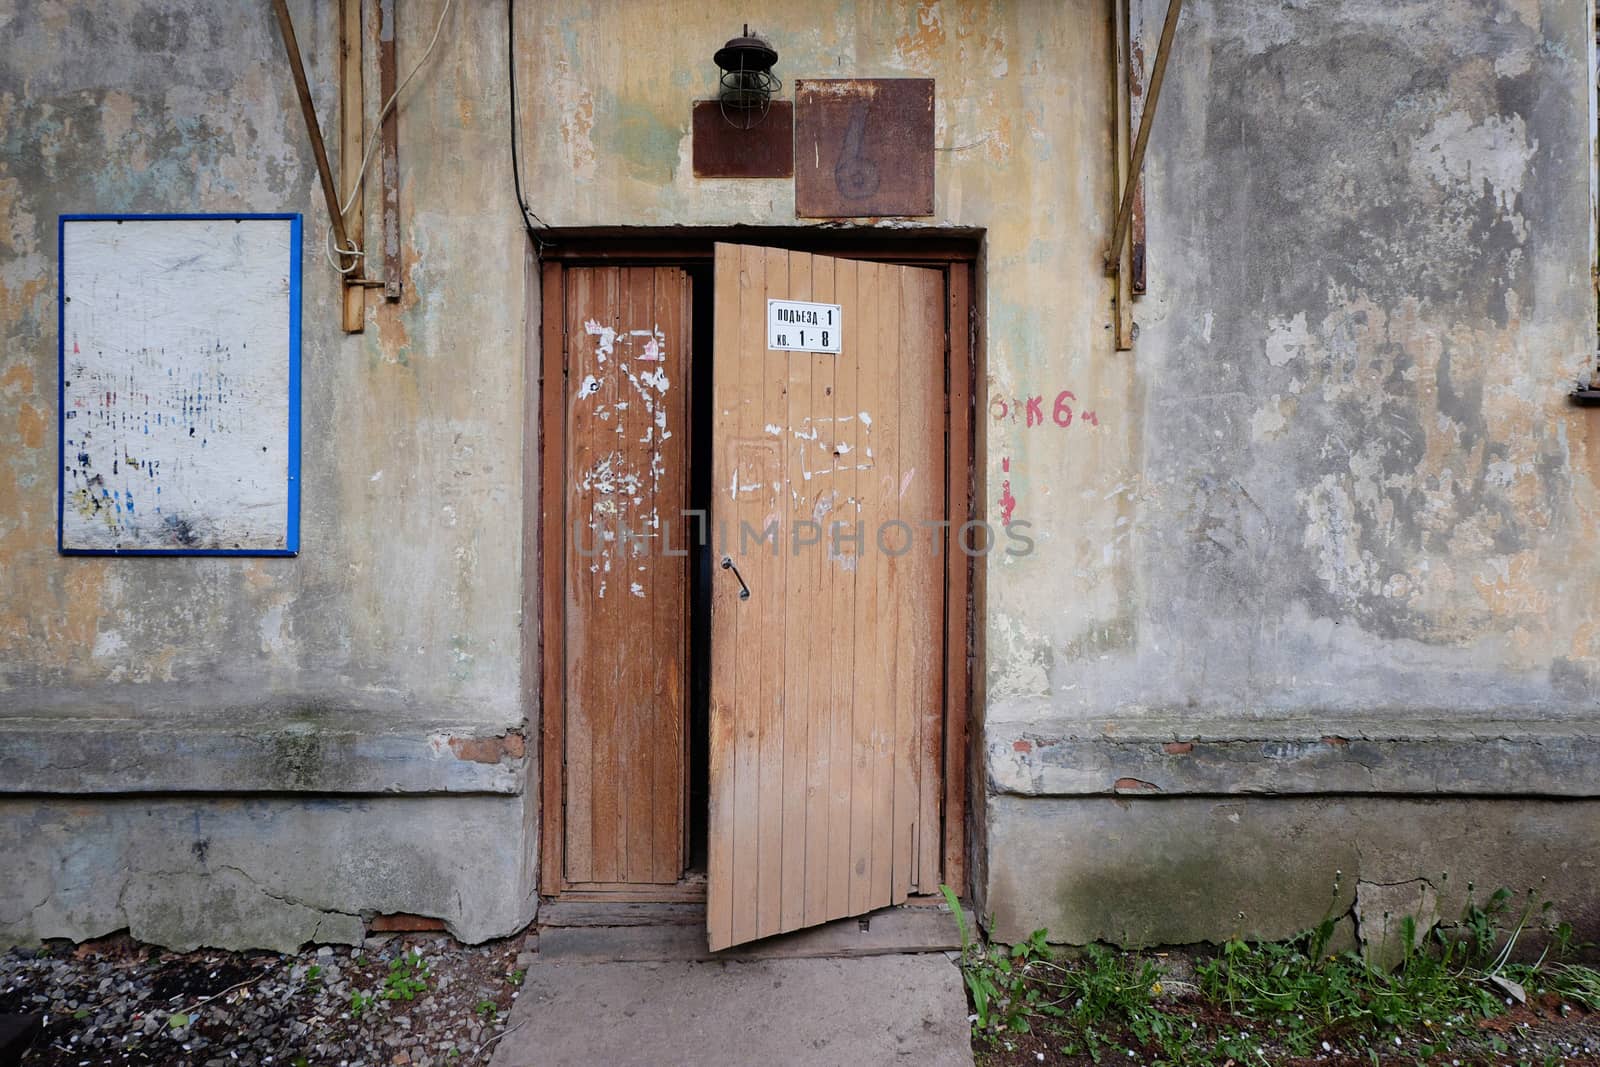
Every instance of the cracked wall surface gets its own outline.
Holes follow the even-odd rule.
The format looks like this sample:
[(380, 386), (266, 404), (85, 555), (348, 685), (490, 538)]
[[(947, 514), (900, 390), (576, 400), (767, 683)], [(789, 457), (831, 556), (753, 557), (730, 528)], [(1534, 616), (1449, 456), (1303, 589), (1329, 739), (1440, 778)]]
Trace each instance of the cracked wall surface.
[[(985, 913), (992, 916), (991, 935), (1011, 943), (1047, 927), (1051, 941), (1144, 946), (1287, 938), (1314, 927), (1326, 916), (1367, 915), (1364, 937), (1383, 949), (1385, 899), (1398, 923), (1399, 908), (1411, 904), (1445, 922), (1458, 921), (1470, 899), (1482, 905), (1498, 886), (1511, 890), (1519, 912), (1526, 893), (1553, 906), (1540, 922), (1570, 922), (1586, 941), (1600, 934), (1600, 904), (1592, 890), (1600, 876), (1600, 801), (1461, 798), (1420, 800), (1380, 796), (1325, 797), (1022, 798), (1000, 795), (989, 799), (990, 873)], [(1385, 895), (1382, 887), (1408, 887)]]
[(181, 950), (199, 947), (291, 951), (306, 942), (360, 943), (374, 914), (405, 913), (442, 919), (452, 934), (471, 943), (517, 932), (531, 920), (536, 898), (527, 857), (533, 850), (519, 797), (434, 796), (362, 798), (181, 798), (73, 800), (0, 799), (0, 854), (9, 857), (0, 907), (0, 931), (16, 944), (61, 937), (86, 940), (126, 928), (137, 939)]

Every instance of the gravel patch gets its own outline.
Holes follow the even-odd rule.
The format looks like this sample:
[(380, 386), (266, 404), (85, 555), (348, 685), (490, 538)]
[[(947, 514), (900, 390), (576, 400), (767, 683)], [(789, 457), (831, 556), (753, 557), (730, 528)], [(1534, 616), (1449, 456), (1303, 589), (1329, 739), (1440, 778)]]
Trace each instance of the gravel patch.
[(488, 1063), (519, 990), (528, 944), (520, 937), (479, 946), (464, 946), (441, 934), (375, 935), (359, 948), (322, 946), (289, 955), (208, 951), (172, 954), (119, 937), (82, 945), (11, 951), (0, 955), (0, 1014), (42, 1014), (45, 1028), (22, 1058), (23, 1065), (102, 1065), (157, 1064), (178, 1067), (233, 1067), (237, 1065), (302, 1065), (440, 1067)]

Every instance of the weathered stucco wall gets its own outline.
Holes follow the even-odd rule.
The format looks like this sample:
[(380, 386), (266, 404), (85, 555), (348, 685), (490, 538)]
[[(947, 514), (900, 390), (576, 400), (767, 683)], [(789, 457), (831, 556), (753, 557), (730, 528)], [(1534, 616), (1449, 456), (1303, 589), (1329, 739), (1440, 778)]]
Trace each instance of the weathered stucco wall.
[[(1186, 7), (1148, 161), (1150, 293), (1139, 305), (1137, 350), (1111, 360), (1127, 373), (1127, 408), (1101, 407), (1137, 424), (1115, 455), (1046, 454), (1038, 430), (994, 434), (989, 472), (1009, 449), (1018, 516), (1055, 505), (1038, 555), (992, 567), (989, 584), (987, 745), (992, 842), (988, 906), (1008, 936), (1049, 923), (1070, 940), (1220, 937), (1233, 932), (1235, 905), (1204, 888), (1220, 875), (1212, 862), (1182, 863), (1181, 837), (1205, 829), (1167, 794), (1594, 794), (1600, 562), (1596, 469), (1600, 424), (1565, 398), (1594, 362), (1591, 11), (1581, 0), (1476, 4), (1365, 2), (1297, 6), (1196, 0)], [(1259, 891), (1246, 929), (1279, 935), (1322, 914), (1324, 895), (1271, 876), (1266, 841), (1292, 856), (1373, 849), (1410, 841), (1411, 865), (1386, 863), (1376, 879), (1551, 879), (1541, 891), (1593, 926), (1586, 882), (1513, 855), (1467, 857), (1407, 802), (1313, 808), (1195, 801), (1246, 815), (1245, 833), (1212, 841)], [(1595, 813), (1577, 804), (1538, 810), (1464, 804), (1443, 809), (1499, 833), (1544, 835), (1564, 819), (1591, 830)], [(1111, 896), (1167, 907), (1163, 923), (1086, 906), (1096, 884)], [(1115, 517), (1076, 510), (1101, 499), (1119, 503)], [(1164, 3), (1143, 4), (1146, 26), (1159, 25)], [(1048, 798), (1114, 793), (1127, 799), (1087, 801)], [(1067, 820), (1080, 825), (1064, 837), (1042, 829)]]
[[(797, 77), (933, 77), (935, 81), (935, 213), (913, 225), (987, 228), (988, 359), (1001, 389), (1074, 388), (1085, 398), (1101, 396), (1104, 362), (1090, 356), (1106, 349), (1105, 281), (1092, 272), (1112, 193), (1105, 159), (1107, 22), (1099, 2), (840, 2), (799, 6), (774, 0), (742, 5), (689, 4), (641, 18), (638, 4), (615, 0), (584, 4), (528, 4), (520, 7), (524, 102), (533, 207), (552, 226), (810, 225), (795, 218), (792, 180), (696, 180), (689, 127), (692, 100), (714, 97), (717, 73), (710, 54), (746, 23), (773, 41), (788, 96)], [(1094, 454), (1102, 437), (1088, 426), (1072, 444)]]
[[(400, 113), (404, 297), (397, 307), (370, 295), (367, 332), (349, 337), (340, 330), (335, 276), (321, 255), (328, 220), (276, 24), (267, 5), (202, 6), (175, 0), (121, 0), (113, 4), (4, 4), (0, 89), (0, 440), (0, 703), (9, 713), (98, 713), (114, 700), (117, 714), (152, 719), (270, 702), (307, 711), (352, 709), (379, 722), (404, 717), (507, 727), (519, 724), (519, 554), (524, 240), (511, 196), (504, 79), (486, 56), (504, 56), (503, 24), (477, 5), (458, 5), (427, 68), (412, 82)], [(304, 212), (303, 551), (297, 559), (59, 559), (55, 552), (56, 215), (60, 212)], [(324, 129), (337, 137), (336, 4), (291, 3)], [(402, 63), (415, 63), (433, 29), (433, 3), (408, 8), (398, 48)]]
[(66, 799), (0, 798), (0, 848), (8, 858), (0, 901), (0, 943), (28, 943), (47, 938), (94, 937), (126, 928), (134, 938), (179, 949), (207, 946), (291, 951), (305, 942), (360, 944), (373, 913), (436, 916), (460, 939), (475, 942), (516, 932), (529, 922), (533, 888), (512, 802), (484, 796), (339, 797), (240, 797), (104, 798), (90, 805)]
[[(1371, 792), (1373, 807), (1262, 800), (1235, 809), (1259, 843), (1281, 833), (1371, 839), (1418, 804), (1383, 795), (1550, 793), (1582, 799), (1600, 675), (1599, 424), (1563, 399), (1593, 361), (1590, 15), (1584, 0), (1293, 4), (1189, 0), (1148, 163), (1150, 284), (1134, 352), (1114, 352), (1100, 251), (1111, 219), (1106, 6), (1098, 0), (1007, 0), (647, 5), (606, 0), (518, 5), (527, 187), (535, 210), (552, 226), (796, 225), (791, 181), (694, 179), (689, 105), (714, 89), (713, 50), (746, 23), (774, 40), (781, 77), (935, 77), (936, 199), (932, 217), (874, 225), (983, 228), (981, 470), (987, 518), (1032, 523), (1037, 552), (984, 563), (981, 831), (994, 843), (975, 888), (1007, 935), (1049, 922), (1073, 939), (1130, 937), (1127, 920), (1085, 906), (1080, 888), (1171, 841), (1145, 826), (1211, 826), (1219, 794)], [(489, 793), (527, 891), (535, 830), (520, 749), (461, 758), (451, 736), (501, 733), (522, 723), (520, 524), (526, 250), (511, 193), (502, 8), (461, 3), (400, 111), (405, 297), (396, 309), (372, 296), (365, 336), (339, 333), (334, 279), (318, 257), (326, 222), (275, 27), (255, 8), (193, 14), (180, 0), (122, 0), (94, 16), (67, 4), (5, 8), (0, 93), (0, 709), (37, 727), (17, 745), (37, 791), (73, 779), (67, 719), (102, 713), (158, 727), (235, 722), (279, 788)], [(297, 561), (59, 560), (53, 550), (54, 215), (61, 210), (299, 210), (307, 215), (304, 548)], [(1189, 910), (1139, 938), (1233, 933), (1233, 904), (1202, 892), (1204, 870), (1166, 866)], [(333, 118), (333, 8), (293, 3), (317, 98)], [(1518, 833), (1593, 821), (1584, 800), (1546, 809), (1435, 806), (1427, 818), (1500, 819)], [(135, 789), (219, 788), (206, 774), (167, 774), (158, 750), (127, 765)], [(403, 4), (401, 69), (420, 57), (439, 4)], [(1312, 878), (1255, 928), (1283, 933), (1307, 913)], [(1093, 804), (1127, 823), (1066, 832)], [(1442, 872), (1439, 849), (1416, 853), (1417, 876)], [(138, 820), (92, 811), (71, 817), (129, 828)], [(1150, 41), (1166, 5), (1144, 0)], [(1387, 861), (1370, 869), (1393, 881), (1413, 876)], [(1187, 809), (1150, 793), (1198, 794)], [(1414, 826), (1393, 841), (1440, 841)], [(324, 897), (321, 910), (368, 906)], [(1070, 392), (1071, 425), (1053, 416)]]
[[(1381, 956), (1400, 947), (1399, 918), (1414, 913), (1423, 932), (1434, 922), (1456, 923), (1470, 901), (1482, 906), (1498, 886), (1513, 890), (1512, 912), (1519, 914), (1531, 890), (1535, 905), (1552, 904), (1533, 924), (1568, 922), (1578, 931), (1600, 930), (1600, 904), (1592, 891), (1600, 872), (1600, 802), (1451, 797), (1422, 799), (1370, 796), (1190, 797), (1133, 800), (1117, 797), (996, 798), (990, 815), (992, 935), (1013, 942), (1045, 927), (1054, 941), (1081, 944), (1098, 941), (1133, 946), (1290, 938), (1331, 917)], [(1525, 945), (1541, 941), (1542, 931), (1530, 928)]]
[[(534, 833), (521, 737), (494, 738), (522, 728), (521, 526), (526, 242), (511, 190), (503, 10), (457, 1), (430, 60), (407, 89), (399, 113), (404, 297), (395, 305), (370, 292), (365, 334), (341, 332), (337, 280), (321, 252), (329, 221), (271, 5), (128, 0), (103, 3), (0, 3), (0, 335), (0, 789), (33, 793), (305, 792), (478, 794), (429, 800), (140, 800), (58, 804), (23, 798), (3, 805), (0, 938), (99, 935), (122, 926), (164, 944), (270, 945), (360, 937), (360, 915), (395, 909), (445, 917), (464, 938), (510, 933), (532, 915)], [(232, 212), (304, 213), (302, 552), (297, 559), (64, 559), (55, 554), (56, 216), (63, 212)], [(289, 4), (337, 169), (336, 4), (298, 0)], [(398, 58), (406, 70), (421, 57), (443, 4), (401, 3)], [(379, 104), (374, 21), (370, 28), (365, 95), (369, 128)], [(379, 236), (376, 180), (367, 198), (368, 239)]]
[[(1296, 8), (1199, 1), (1186, 11), (1150, 157), (1151, 295), (1140, 304), (1138, 349), (1115, 360), (1132, 372), (1139, 431), (1098, 477), (1078, 455), (1056, 457), (1018, 493), (1018, 511), (1095, 490), (1127, 501), (1118, 522), (1075, 521), (1058, 512), (1038, 554), (991, 578), (990, 718), (1168, 714), (1199, 725), (1209, 718), (1315, 716), (1333, 733), (1345, 717), (1595, 719), (1599, 561), (1590, 422), (1564, 398), (1593, 362), (1587, 5), (1573, 1), (1482, 5), (1372, 2)], [(1023, 469), (1040, 471), (1026, 433)]]

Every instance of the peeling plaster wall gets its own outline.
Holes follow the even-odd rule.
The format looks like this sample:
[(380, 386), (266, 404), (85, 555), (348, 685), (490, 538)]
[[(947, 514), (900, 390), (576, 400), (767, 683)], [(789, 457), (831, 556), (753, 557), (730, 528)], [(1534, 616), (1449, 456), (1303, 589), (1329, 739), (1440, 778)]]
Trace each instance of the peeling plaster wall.
[(329, 798), (306, 797), (103, 799), (91, 805), (62, 800), (0, 799), (0, 849), (9, 859), (0, 900), (0, 943), (98, 937), (126, 928), (134, 938), (182, 950), (203, 946), (291, 951), (304, 942), (360, 944), (372, 912), (419, 914), (441, 918), (454, 935), (471, 943), (512, 933), (530, 921), (533, 883), (525, 877), (523, 856), (516, 847), (484, 847), (488, 841), (517, 842), (517, 806), (489, 796)]
[[(504, 57), (503, 22), (478, 5), (457, 4), (428, 67), (413, 81), (400, 112), (401, 226), (405, 251), (404, 298), (395, 306), (369, 295), (367, 332), (349, 337), (340, 330), (337, 284), (321, 253), (328, 223), (305, 129), (270, 6), (238, 3), (226, 9), (173, 0), (121, 0), (108, 4), (0, 4), (0, 208), (0, 709), (9, 714), (98, 714), (114, 699), (118, 714), (158, 722), (175, 714), (286, 700), (309, 710), (355, 708), (379, 721), (448, 719), (499, 731), (520, 724), (519, 548), (524, 240), (511, 196), (504, 79), (485, 56)], [(300, 211), (306, 216), (303, 317), (303, 546), (299, 559), (60, 559), (55, 552), (56, 215), (62, 212)], [(324, 130), (337, 141), (336, 4), (291, 3)], [(408, 4), (398, 45), (401, 64), (415, 63), (432, 32), (437, 4)], [(367, 197), (370, 239), (378, 237), (377, 182)], [(368, 88), (369, 114), (376, 114), (377, 85)]]
[(745, 23), (774, 41), (787, 97), (796, 78), (935, 77), (935, 214), (909, 225), (988, 228), (989, 360), (995, 366), (1069, 380), (1088, 395), (1096, 395), (1105, 318), (1105, 281), (1082, 273), (1095, 257), (1111, 192), (1104, 166), (1107, 24), (1096, 0), (1068, 2), (860, 3), (850, 0), (799, 7), (774, 0), (741, 5), (695, 4), (643, 19), (630, 0), (527, 5), (520, 10), (521, 74), (529, 88), (523, 105), (534, 207), (551, 226), (807, 225), (795, 218), (792, 180), (695, 179), (689, 130), (691, 100), (713, 97), (717, 72), (710, 53)]
[[(1276, 877), (1270, 856), (1387, 849), (1383, 882), (1442, 877), (1535, 890), (1593, 930), (1590, 884), (1551, 858), (1467, 856), (1441, 828), (1455, 820), (1509, 834), (1592, 833), (1594, 812), (1585, 805), (1455, 801), (1428, 809), (1396, 796), (1595, 796), (1591, 750), (1600, 726), (1600, 419), (1565, 399), (1594, 365), (1591, 7), (1579, 0), (1439, 4), (1366, 0), (1314, 5), (1195, 0), (1186, 6), (1147, 162), (1150, 294), (1135, 305), (1139, 336), (1133, 353), (1098, 355), (1123, 376), (1098, 411), (1113, 440), (1099, 456), (1056, 447), (1045, 432), (991, 425), (987, 470), (1019, 517), (1042, 517), (1038, 554), (989, 567), (987, 635), (988, 904), (1008, 936), (1046, 925), (1065, 940), (1194, 940), (1233, 933), (1239, 902), (1209, 889), (1220, 872), (1173, 851), (1218, 794), (1304, 795), (1235, 807), (1257, 815), (1206, 846), (1229, 855), (1255, 931), (1280, 937), (1324, 912), (1324, 887)], [(1147, 0), (1141, 10), (1152, 43), (1166, 4)], [(1311, 798), (1348, 791), (1372, 795), (1347, 809)], [(1123, 916), (1086, 903), (1091, 897), (1128, 902)]]
[[(1100, 251), (1111, 221), (1106, 9), (1101, 0), (916, 0), (676, 5), (601, 0), (518, 6), (527, 189), (552, 226), (798, 225), (789, 180), (696, 181), (691, 168), (690, 101), (713, 93), (712, 50), (746, 22), (775, 42), (783, 78), (933, 76), (937, 80), (935, 215), (868, 225), (982, 227), (980, 469), (987, 518), (1032, 522), (1037, 552), (984, 563), (979, 741), (987, 751), (975, 870), (1017, 930), (1044, 920), (1112, 939), (1118, 930), (1062, 903), (1111, 856), (1081, 837), (1034, 833), (1077, 817), (1073, 792), (1317, 791), (1363, 778), (1339, 762), (1352, 752), (1375, 783), (1418, 780), (1443, 793), (1478, 737), (1502, 743), (1475, 788), (1516, 793), (1518, 767), (1567, 780), (1595, 727), (1600, 581), (1600, 423), (1563, 400), (1594, 359), (1589, 12), (1582, 0), (1346, 0), (1338, 5), (1189, 0), (1147, 164), (1151, 293), (1136, 305), (1136, 351), (1113, 352)], [(372, 298), (364, 337), (338, 333), (334, 279), (315, 256), (326, 225), (281, 49), (265, 12), (192, 13), (179, 0), (118, 0), (100, 16), (48, 3), (0, 14), (11, 41), (0, 68), (0, 566), (0, 707), (42, 717), (103, 710), (165, 726), (251, 702), (249, 721), (335, 712), (351, 758), (415, 750), (416, 739), (364, 741), (358, 723), (450, 720), (465, 732), (498, 733), (521, 722), (518, 621), (522, 414), (523, 243), (510, 190), (500, 6), (461, 4), (400, 112), (406, 296), (397, 309)], [(53, 553), (54, 214), (84, 210), (301, 210), (307, 215), (305, 549), (298, 561), (61, 561)], [(292, 3), (323, 115), (333, 116), (333, 8)], [(439, 6), (420, 0), (403, 12), (401, 68), (419, 57)], [(1376, 835), (1408, 802), (1377, 797), (1376, 816), (1318, 822), (1329, 832)], [(1232, 913), (1191, 911), (1186, 935), (1231, 931)], [(1387, 882), (1437, 874), (1431, 854), (1383, 869)], [(1514, 748), (1559, 726), (1565, 747), (1546, 760)], [(1153, 738), (1130, 765), (1101, 739)], [(531, 884), (533, 808), (526, 805), (519, 863)], [(1153, 819), (1169, 800), (1099, 799)], [(1261, 924), (1274, 931), (1305, 911), (1302, 893)], [(1166, 5), (1142, 0), (1151, 43)], [(1205, 737), (1233, 746), (1210, 754), (1175, 739)], [(1290, 811), (1251, 823), (1268, 842)], [(1429, 755), (1432, 739), (1450, 739), (1446, 764)], [(1194, 752), (1198, 769), (1166, 770)]]
[[(987, 904), (991, 936), (1012, 943), (1046, 927), (1053, 941), (1144, 946), (1290, 938), (1333, 916), (1351, 933), (1373, 941), (1405, 914), (1398, 900), (1390, 915), (1372, 914), (1369, 896), (1413, 882), (1425, 888), (1430, 918), (1456, 923), (1470, 900), (1482, 906), (1498, 886), (1512, 887), (1518, 909), (1528, 889), (1553, 906), (1540, 922), (1568, 922), (1579, 931), (1600, 931), (1600, 904), (1592, 891), (1600, 871), (1600, 845), (1593, 828), (1600, 819), (1600, 802), (1528, 799), (1346, 797), (1226, 798), (1193, 796), (1134, 801), (1110, 797), (1055, 797), (1037, 801), (998, 795), (990, 800), (991, 870)], [(1543, 936), (1531, 927), (1524, 948)]]
[[(1582, 1), (1464, 4), (1365, 2), (1299, 6), (1199, 0), (1186, 8), (1149, 158), (1150, 295), (1136, 305), (1136, 351), (1107, 359), (1127, 377), (1118, 403), (1101, 402), (1101, 421), (1125, 430), (1113, 455), (1051, 450), (1039, 430), (991, 434), (990, 476), (1009, 450), (1017, 516), (1046, 516), (1038, 554), (991, 570), (988, 638), (990, 722), (1158, 717), (1203, 729), (1208, 720), (1313, 718), (1330, 734), (1355, 717), (1428, 723), (1501, 718), (1595, 722), (1600, 649), (1597, 422), (1564, 398), (1594, 363), (1595, 309), (1591, 280), (1589, 13)], [(1150, 2), (1145, 24), (1157, 27), (1164, 4)]]
[[(395, 305), (369, 290), (364, 334), (342, 332), (339, 285), (322, 252), (329, 222), (279, 31), (268, 4), (133, 0), (0, 3), (0, 371), (0, 746), (4, 791), (79, 795), (59, 802), (24, 797), (0, 802), (0, 900), (0, 941), (94, 936), (121, 926), (162, 944), (290, 947), (302, 940), (359, 939), (361, 917), (393, 909), (441, 917), (469, 940), (512, 933), (532, 917), (537, 808), (524, 748), (521, 522), (527, 243), (511, 193), (503, 8), (457, 0), (430, 60), (407, 88), (398, 113), (404, 297)], [(236, 212), (304, 213), (302, 549), (298, 559), (62, 558), (55, 553), (56, 217), (61, 212)], [(313, 93), (338, 171), (337, 3), (290, 2)], [(402, 73), (422, 57), (444, 0), (402, 1), (397, 46)], [(375, 4), (369, 4), (365, 104), (370, 130), (378, 110)], [(367, 194), (367, 247), (379, 247), (377, 164)], [(268, 794), (458, 793), (385, 800)], [(202, 793), (258, 791), (255, 801), (204, 799)], [(112, 792), (151, 794), (145, 801), (94, 798)]]

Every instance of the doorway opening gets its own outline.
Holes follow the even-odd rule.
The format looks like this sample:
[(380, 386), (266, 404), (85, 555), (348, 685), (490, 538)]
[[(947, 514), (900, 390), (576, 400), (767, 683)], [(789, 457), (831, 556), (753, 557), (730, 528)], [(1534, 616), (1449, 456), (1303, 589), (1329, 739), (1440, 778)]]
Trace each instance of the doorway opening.
[[(980, 511), (974, 483), (978, 232), (879, 233), (875, 231), (743, 228), (710, 230), (556, 232), (541, 264), (538, 589), (542, 759), (541, 895), (574, 900), (666, 902), (704, 901), (718, 840), (729, 842), (750, 804), (814, 828), (828, 817), (815, 781), (767, 782), (759, 801), (727, 792), (719, 809), (714, 779), (720, 766), (731, 780), (737, 739), (713, 751), (717, 716), (753, 698), (716, 666), (737, 657), (759, 676), (760, 664), (789, 656), (791, 680), (805, 674), (805, 657), (781, 638), (756, 652), (752, 609), (735, 637), (733, 590), (751, 578), (745, 562), (722, 568), (733, 510), (717, 489), (732, 469), (734, 498), (753, 464), (791, 462), (733, 426), (735, 367), (779, 367), (758, 341), (736, 354), (718, 245), (757, 246), (794, 263), (795, 282), (816, 263), (818, 289), (795, 291), (849, 308), (847, 297), (822, 290), (824, 272), (877, 277), (895, 293), (911, 294), (889, 271), (903, 267), (927, 296), (919, 313), (905, 294), (886, 303), (934, 340), (896, 365), (931, 400), (917, 467), (939, 475), (925, 502), (948, 525), (935, 567), (923, 565), (932, 610), (927, 672), (939, 675), (911, 733), (921, 774), (912, 784), (922, 866), (896, 899), (936, 892), (941, 881), (965, 893), (967, 868), (968, 723), (973, 661), (973, 559), (954, 548), (956, 531)], [(804, 615), (803, 597), (850, 579), (818, 567), (815, 580), (765, 570), (758, 560), (757, 608)], [(774, 715), (748, 733), (787, 730), (808, 703), (802, 694), (761, 691)], [(764, 838), (758, 863), (767, 883), (792, 877), (794, 860), (767, 860)], [(902, 392), (900, 380), (872, 381), (877, 403), (892, 407)], [(760, 426), (771, 437), (816, 437), (811, 423), (780, 426)], [(836, 455), (872, 448), (871, 440), (839, 433)], [(833, 364), (820, 354), (803, 354), (796, 365), (832, 374)], [(818, 471), (771, 478), (800, 492)], [(783, 930), (807, 924), (783, 897)], [(750, 380), (760, 407), (760, 389), (787, 391), (780, 372), (777, 381)], [(886, 333), (880, 332), (845, 342), (866, 354)], [(889, 322), (864, 303), (850, 320)], [(763, 750), (753, 747), (741, 773), (758, 773)], [(755, 841), (765, 831), (740, 824), (741, 841)], [(790, 857), (803, 838), (791, 832)], [(721, 838), (712, 823), (723, 812)]]

